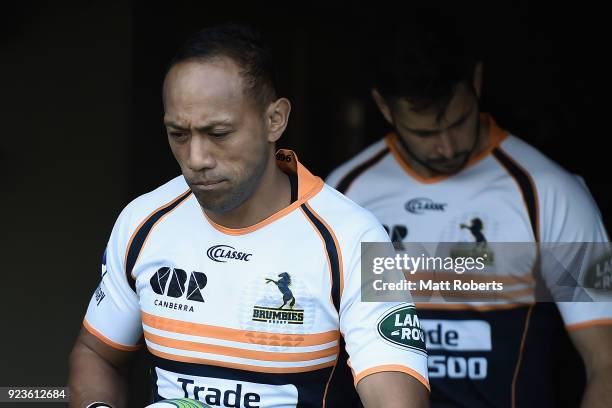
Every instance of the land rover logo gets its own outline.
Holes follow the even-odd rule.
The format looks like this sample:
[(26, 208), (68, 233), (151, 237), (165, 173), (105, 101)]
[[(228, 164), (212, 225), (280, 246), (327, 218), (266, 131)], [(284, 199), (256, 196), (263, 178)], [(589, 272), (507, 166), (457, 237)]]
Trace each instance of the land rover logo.
[(419, 319), (416, 313), (416, 308), (412, 305), (406, 305), (391, 310), (382, 316), (378, 322), (378, 333), (385, 341), (395, 346), (414, 350), (422, 353), (426, 353), (425, 338), (425, 334), (420, 325)]
[(405, 205), (405, 209), (409, 212), (415, 214), (422, 214), (426, 211), (437, 211), (435, 212), (445, 211), (446, 203), (436, 203), (432, 200), (428, 198), (424, 198), (415, 198), (408, 201)]
[(587, 288), (608, 291), (612, 291), (612, 255), (606, 255), (593, 264), (588, 270), (585, 276), (584, 285)]

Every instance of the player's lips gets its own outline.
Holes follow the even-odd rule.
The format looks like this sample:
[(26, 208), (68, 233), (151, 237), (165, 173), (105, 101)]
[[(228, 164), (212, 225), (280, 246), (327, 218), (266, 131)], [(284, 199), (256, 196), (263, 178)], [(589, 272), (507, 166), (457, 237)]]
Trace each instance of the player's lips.
[(217, 188), (218, 188), (224, 184), (226, 180), (224, 179), (218, 179), (216, 180), (212, 180), (200, 181), (191, 183), (192, 188), (196, 188), (200, 190), (213, 190)]

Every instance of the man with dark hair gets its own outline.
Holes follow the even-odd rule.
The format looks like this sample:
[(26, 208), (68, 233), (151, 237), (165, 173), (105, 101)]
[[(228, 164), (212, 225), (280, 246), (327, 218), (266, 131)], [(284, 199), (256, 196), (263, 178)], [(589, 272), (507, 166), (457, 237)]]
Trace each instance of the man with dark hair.
[[(386, 20), (386, 31), (376, 43), (375, 71), (372, 96), (378, 108), (394, 131), (335, 170), (326, 182), (374, 213), (394, 240), (404, 244), (423, 242), (451, 242), (473, 243), (475, 249), (492, 256), (493, 242), (541, 243), (609, 242), (598, 210), (584, 184), (529, 145), (498, 127), (491, 116), (479, 112), (479, 100), (482, 84), (482, 65), (470, 51), (471, 41), (461, 37), (454, 20), (427, 9), (396, 27)], [(545, 303), (535, 302), (537, 257), (515, 259), (516, 269), (503, 271), (502, 281), (513, 289), (503, 301), (469, 301), (465, 293), (455, 293), (428, 301), (431, 291), (420, 294), (413, 291), (427, 340), (429, 374), (432, 387), (431, 404), (435, 407), (557, 407), (563, 403), (555, 400), (554, 376), (559, 357), (554, 355), (557, 339), (563, 336), (564, 325), (586, 366), (587, 384), (582, 407), (612, 406), (612, 303)], [(484, 282), (488, 276), (465, 273), (462, 277)], [(450, 252), (437, 255), (451, 257), (462, 247), (450, 245)], [(434, 279), (444, 277), (440, 271), (430, 271), (425, 277)], [(496, 261), (505, 254), (494, 253)]]
[[(385, 232), (373, 216), (327, 186), (304, 167), (291, 150), (275, 151), (275, 144), (288, 124), (290, 101), (276, 95), (269, 54), (254, 32), (241, 26), (220, 26), (201, 31), (182, 48), (169, 68), (163, 86), (164, 117), (169, 143), (183, 175), (134, 200), (123, 210), (114, 227), (103, 258), (101, 282), (90, 301), (81, 332), (70, 357), (71, 407), (126, 406), (126, 386), (120, 374), (133, 351), (145, 344), (152, 363), (152, 393), (154, 402), (170, 398), (189, 398), (216, 407), (319, 407), (325, 405), (343, 334), (354, 373), (354, 383), (365, 407), (427, 407), (428, 384), (424, 343), (412, 303), (367, 303), (360, 300), (360, 241), (389, 241)], [(416, 336), (393, 344), (377, 334), (380, 320), (391, 320), (401, 315), (411, 322), (406, 329)]]

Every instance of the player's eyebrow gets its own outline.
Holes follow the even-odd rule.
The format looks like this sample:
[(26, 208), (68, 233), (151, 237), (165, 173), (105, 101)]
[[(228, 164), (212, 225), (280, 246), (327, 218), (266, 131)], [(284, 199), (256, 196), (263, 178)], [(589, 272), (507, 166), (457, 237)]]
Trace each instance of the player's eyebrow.
[(172, 121), (166, 120), (164, 120), (164, 124), (166, 127), (170, 127), (179, 130), (188, 130), (187, 128), (182, 125), (176, 123)]
[[(442, 129), (414, 129), (407, 127), (405, 127), (405, 129), (411, 132), (416, 133), (433, 134), (442, 131)], [(444, 130), (451, 128), (459, 124), (460, 124), (468, 118), (471, 114), (473, 110), (473, 108), (472, 108), (447, 127)]]
[(230, 119), (223, 119), (221, 120), (217, 120), (211, 121), (204, 125), (196, 128), (199, 132), (206, 133), (213, 132), (211, 131), (215, 130), (220, 127), (225, 127), (232, 126), (232, 123)]
[[(220, 126), (228, 126), (232, 124), (231, 119), (221, 119), (219, 120), (214, 120), (210, 121), (204, 125), (196, 128), (199, 132), (205, 132), (203, 133), (209, 132)], [(190, 130), (186, 126), (182, 125), (170, 120), (164, 120), (164, 126), (169, 127), (179, 130)]]

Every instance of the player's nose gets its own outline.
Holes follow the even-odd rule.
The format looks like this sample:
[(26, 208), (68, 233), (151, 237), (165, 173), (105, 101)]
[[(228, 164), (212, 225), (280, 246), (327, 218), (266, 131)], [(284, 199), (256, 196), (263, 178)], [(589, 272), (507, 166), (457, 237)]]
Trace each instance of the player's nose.
[(211, 143), (206, 136), (199, 135), (195, 135), (191, 137), (189, 144), (188, 166), (192, 171), (199, 171), (216, 167), (216, 162), (213, 150)]
[(436, 148), (437, 146), (437, 152), (445, 158), (450, 159), (455, 156), (456, 150), (454, 142), (451, 136), (448, 132), (444, 131), (443, 133), (442, 131), (438, 137)]

